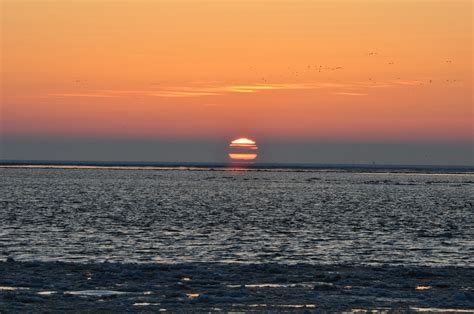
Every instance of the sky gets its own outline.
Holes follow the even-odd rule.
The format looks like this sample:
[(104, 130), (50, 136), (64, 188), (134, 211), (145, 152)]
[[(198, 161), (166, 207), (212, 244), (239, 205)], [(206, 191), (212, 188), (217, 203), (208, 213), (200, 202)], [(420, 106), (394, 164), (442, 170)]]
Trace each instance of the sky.
[(258, 162), (271, 162), (443, 164), (473, 165), (473, 48), (472, 1), (306, 0), (214, 0), (136, 0), (132, 1), (88, 0), (53, 1), (33, 0), (1, 0), (1, 72), (0, 159), (134, 160), (139, 161), (225, 161), (230, 141), (244, 136), (258, 142)]

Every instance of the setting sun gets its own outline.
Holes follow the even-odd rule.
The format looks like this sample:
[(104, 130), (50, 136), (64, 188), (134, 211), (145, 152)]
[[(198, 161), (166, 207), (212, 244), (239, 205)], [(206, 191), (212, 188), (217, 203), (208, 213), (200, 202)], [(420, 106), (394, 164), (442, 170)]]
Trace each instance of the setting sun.
[(240, 139), (233, 140), (231, 143), (231, 145), (254, 145), (256, 144), (255, 141), (251, 140), (247, 138), (238, 138)]
[(253, 160), (257, 158), (257, 154), (252, 154), (244, 153), (240, 154), (234, 153), (228, 153), (229, 157), (233, 160), (239, 161), (248, 161)]
[(249, 161), (253, 160), (257, 158), (257, 154), (255, 152), (258, 148), (255, 141), (247, 138), (242, 137), (232, 141), (229, 145), (230, 151), (228, 155), (231, 160), (236, 161)]

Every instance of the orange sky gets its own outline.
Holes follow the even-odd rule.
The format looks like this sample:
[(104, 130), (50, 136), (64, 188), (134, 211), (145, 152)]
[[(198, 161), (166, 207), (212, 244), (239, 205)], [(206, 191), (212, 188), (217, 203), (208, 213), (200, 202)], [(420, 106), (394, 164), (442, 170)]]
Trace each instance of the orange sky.
[(162, 1), (83, 1), (1, 0), (2, 19), (1, 56), (2, 102), (1, 131), (3, 135), (29, 135), (79, 137), (150, 138), (207, 138), (249, 136), (253, 138), (282, 139), (393, 141), (470, 141), (473, 135), (472, 1), (319, 1), (315, 0), (205, 1), (166, 0)]

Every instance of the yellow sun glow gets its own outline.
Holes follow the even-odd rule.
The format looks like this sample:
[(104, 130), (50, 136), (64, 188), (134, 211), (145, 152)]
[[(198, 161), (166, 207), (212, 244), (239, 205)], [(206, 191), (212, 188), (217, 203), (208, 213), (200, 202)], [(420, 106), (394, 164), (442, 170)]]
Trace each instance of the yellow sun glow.
[(258, 148), (255, 141), (247, 138), (242, 137), (232, 141), (229, 145), (230, 151), (228, 155), (230, 159), (237, 161), (249, 161), (253, 160), (257, 158), (257, 154), (255, 152)]
[(246, 153), (248, 154), (242, 153), (243, 154), (235, 153), (229, 153), (228, 156), (233, 160), (240, 160), (247, 161), (256, 159), (257, 155), (258, 154), (254, 154)]
[(239, 138), (237, 139), (232, 141), (231, 144), (246, 144), (255, 145), (256, 143), (256, 142), (247, 138)]

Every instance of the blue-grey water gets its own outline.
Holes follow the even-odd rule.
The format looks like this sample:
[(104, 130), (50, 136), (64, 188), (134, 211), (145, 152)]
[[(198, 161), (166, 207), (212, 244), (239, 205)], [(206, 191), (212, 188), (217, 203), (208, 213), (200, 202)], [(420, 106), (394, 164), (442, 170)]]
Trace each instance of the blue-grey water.
[(91, 262), (100, 261), (180, 263), (185, 262), (209, 262), (338, 264), (342, 263), (444, 266), (472, 266), (474, 262), (474, 176), (470, 174), (366, 173), (309, 171), (230, 171), (203, 169), (196, 171), (175, 169), (169, 170), (52, 169), (0, 168), (0, 259)]

